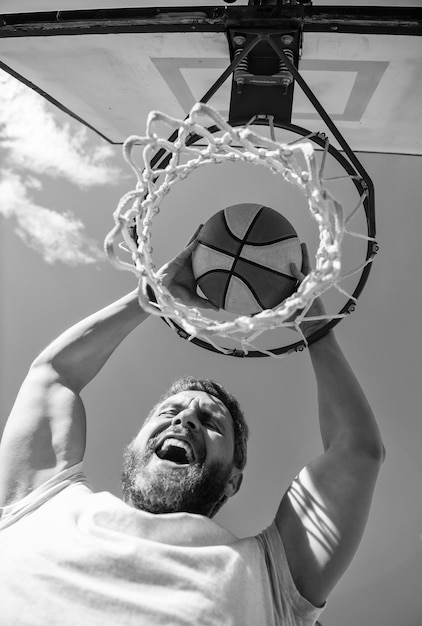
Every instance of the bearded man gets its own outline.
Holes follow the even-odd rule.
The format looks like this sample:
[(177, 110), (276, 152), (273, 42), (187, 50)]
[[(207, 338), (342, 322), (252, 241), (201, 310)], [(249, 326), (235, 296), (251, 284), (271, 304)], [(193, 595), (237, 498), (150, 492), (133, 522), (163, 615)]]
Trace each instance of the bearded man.
[[(191, 378), (178, 380), (158, 402), (125, 452), (122, 477), (123, 501), (108, 492), (94, 493), (82, 472), (86, 433), (85, 410), (79, 393), (93, 379), (125, 337), (147, 317), (133, 292), (70, 328), (42, 352), (31, 365), (4, 430), (0, 450), (0, 547), (1, 624), (19, 626), (124, 626), (224, 626), (310, 626), (318, 621), (328, 596), (355, 554), (366, 524), (375, 483), (385, 453), (376, 421), (360, 386), (331, 331), (308, 348), (318, 387), (319, 418), (324, 452), (301, 471), (283, 497), (273, 523), (259, 535), (239, 540), (212, 519), (221, 506), (240, 489), (246, 458), (247, 427), (238, 403), (219, 383)], [(161, 270), (164, 285), (186, 305), (214, 308), (197, 294), (190, 261), (196, 240)], [(301, 327), (305, 335), (313, 330), (311, 322)], [(321, 312), (322, 303), (314, 302), (314, 313)], [(298, 280), (304, 275), (295, 269)]]

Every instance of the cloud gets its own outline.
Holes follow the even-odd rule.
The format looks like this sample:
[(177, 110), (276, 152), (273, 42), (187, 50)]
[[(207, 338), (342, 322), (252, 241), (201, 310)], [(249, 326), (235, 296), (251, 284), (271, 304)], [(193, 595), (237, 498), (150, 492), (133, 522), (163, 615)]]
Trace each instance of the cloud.
[(52, 113), (48, 111), (45, 100), (33, 91), (5, 73), (0, 71), (0, 140), (2, 147), (7, 149), (9, 163), (28, 169), (34, 173), (65, 178), (81, 187), (117, 183), (121, 176), (119, 170), (108, 163), (113, 154), (111, 146), (88, 146), (89, 140), (87, 130), (82, 126), (75, 131), (76, 124), (59, 125)]
[(59, 261), (72, 266), (97, 262), (105, 258), (98, 243), (86, 235), (83, 222), (70, 212), (60, 213), (39, 204), (34, 199), (34, 191), (41, 191), (42, 184), (38, 177), (42, 175), (44, 181), (48, 183), (48, 178), (63, 178), (83, 189), (97, 185), (116, 184), (122, 180), (121, 171), (109, 164), (114, 151), (108, 146), (95, 145), (90, 138), (86, 129), (75, 124), (60, 124), (43, 98), (0, 69), (0, 148), (7, 168), (0, 169), (0, 216), (14, 220), (16, 234), (30, 247), (42, 254), (45, 261), (51, 264)]
[(8, 170), (4, 170), (0, 179), (0, 214), (7, 218), (15, 220), (16, 227), (15, 232), (29, 247), (42, 254), (45, 261), (50, 264), (59, 261), (71, 266), (83, 264), (89, 264), (104, 260), (104, 255), (97, 242), (86, 236), (83, 223), (69, 212), (65, 213), (58, 213), (47, 208), (36, 204), (27, 191), (33, 189), (40, 191), (41, 187), (40, 180), (30, 177), (25, 180)]

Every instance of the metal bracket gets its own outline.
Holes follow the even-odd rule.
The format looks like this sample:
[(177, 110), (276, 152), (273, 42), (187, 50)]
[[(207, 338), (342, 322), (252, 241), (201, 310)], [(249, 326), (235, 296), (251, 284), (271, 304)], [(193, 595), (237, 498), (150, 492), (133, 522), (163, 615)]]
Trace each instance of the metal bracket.
[(245, 123), (255, 115), (271, 116), (276, 123), (290, 123), (292, 115), (294, 81), (294, 77), (284, 58), (270, 45), (270, 38), (276, 38), (285, 55), (293, 66), (298, 67), (301, 38), (301, 33), (300, 29), (285, 31), (259, 31), (247, 29), (243, 30), (229, 30), (228, 35), (231, 59), (236, 65), (233, 71), (229, 121), (235, 124)]

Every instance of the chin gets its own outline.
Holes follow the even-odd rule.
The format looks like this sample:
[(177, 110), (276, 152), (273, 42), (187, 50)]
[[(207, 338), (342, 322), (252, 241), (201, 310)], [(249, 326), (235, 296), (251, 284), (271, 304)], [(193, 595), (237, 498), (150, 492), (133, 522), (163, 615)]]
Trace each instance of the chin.
[(152, 454), (141, 456), (129, 447), (125, 452), (122, 479), (124, 501), (138, 509), (155, 514), (166, 514), (183, 512), (211, 517), (215, 515), (227, 499), (224, 493), (225, 487), (231, 474), (231, 467), (224, 468), (218, 463), (207, 465), (203, 463), (185, 464), (181, 465), (168, 461), (164, 461)]

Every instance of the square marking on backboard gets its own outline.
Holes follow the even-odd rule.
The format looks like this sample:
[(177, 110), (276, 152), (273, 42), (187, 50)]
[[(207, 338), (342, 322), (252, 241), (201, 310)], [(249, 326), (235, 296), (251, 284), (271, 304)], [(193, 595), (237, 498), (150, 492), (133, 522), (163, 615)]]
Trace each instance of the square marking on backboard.
[[(324, 59), (304, 60), (299, 68), (316, 96), (334, 119), (346, 122), (359, 122), (364, 114), (389, 64), (383, 61), (352, 61)], [(156, 57), (151, 60), (184, 111), (188, 112), (193, 105), (204, 96), (207, 90), (228, 65), (224, 59), (216, 58), (201, 59)], [(295, 102), (293, 112), (293, 119), (319, 119), (318, 115), (297, 84), (295, 90)], [(223, 113), (227, 112), (229, 100), (229, 89), (231, 85), (231, 78), (229, 78), (211, 103)]]

